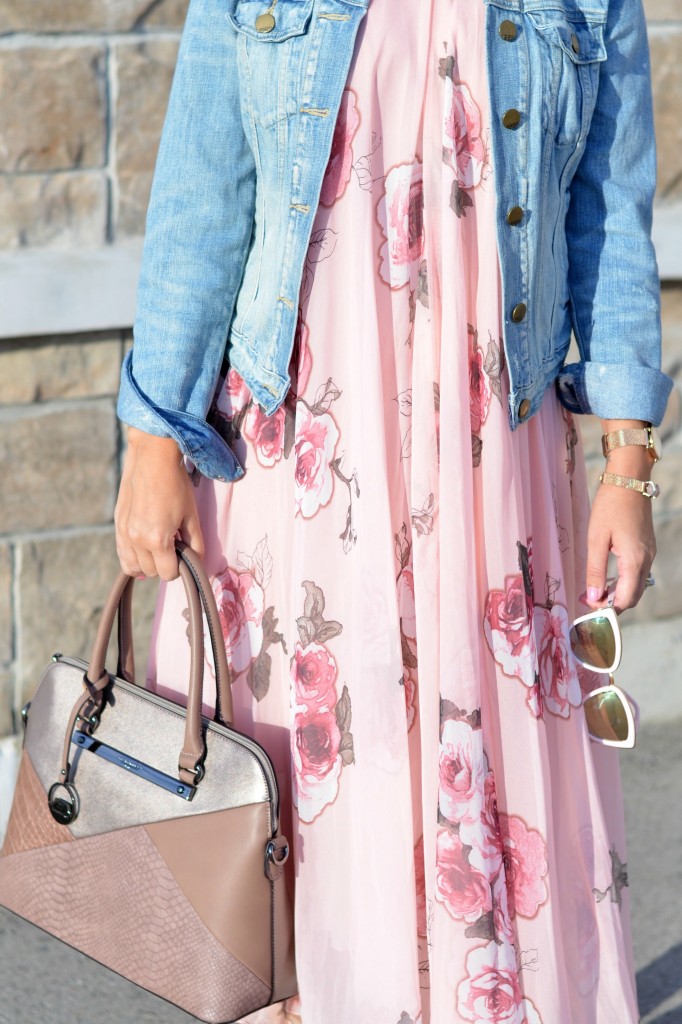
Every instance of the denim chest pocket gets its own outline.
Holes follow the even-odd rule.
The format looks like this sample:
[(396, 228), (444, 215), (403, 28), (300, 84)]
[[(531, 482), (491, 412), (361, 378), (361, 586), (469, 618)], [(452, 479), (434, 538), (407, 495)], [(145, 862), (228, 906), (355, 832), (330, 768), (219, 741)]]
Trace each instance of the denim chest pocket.
[(591, 20), (571, 21), (559, 12), (545, 10), (526, 13), (534, 28), (542, 56), (541, 62), (543, 78), (543, 128), (553, 136), (558, 146), (577, 146), (583, 141), (588, 132), (596, 101), (601, 63), (607, 56), (604, 40), (604, 25), (602, 21)]
[(302, 35), (307, 31), (313, 8), (313, 0), (249, 0), (227, 0), (227, 14), (234, 28), (239, 32), (261, 43), (281, 43), (293, 37)]

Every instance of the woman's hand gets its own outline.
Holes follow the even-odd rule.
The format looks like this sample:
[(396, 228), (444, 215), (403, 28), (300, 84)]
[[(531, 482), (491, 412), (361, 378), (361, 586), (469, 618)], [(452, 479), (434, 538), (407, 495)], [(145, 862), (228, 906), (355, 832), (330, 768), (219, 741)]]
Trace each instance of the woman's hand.
[(128, 436), (128, 445), (114, 517), (117, 550), (122, 570), (131, 576), (158, 576), (167, 581), (174, 579), (179, 575), (175, 545), (176, 536), (185, 541), (203, 558), (204, 543), (192, 484), (185, 468), (177, 445), (173, 439), (153, 436), (130, 426)]
[[(588, 554), (586, 578), (587, 604), (592, 608), (604, 607), (609, 601), (605, 593), (607, 560), (610, 550), (617, 559), (618, 580), (612, 604), (617, 612), (635, 606), (641, 598), (656, 552), (651, 499), (638, 492), (617, 485), (601, 483), (592, 504), (588, 533)], [(608, 455), (607, 471), (644, 480), (650, 479), (653, 463), (645, 448), (639, 445), (627, 445), (616, 449)], [(605, 432), (627, 426), (642, 426), (642, 421), (603, 421)]]

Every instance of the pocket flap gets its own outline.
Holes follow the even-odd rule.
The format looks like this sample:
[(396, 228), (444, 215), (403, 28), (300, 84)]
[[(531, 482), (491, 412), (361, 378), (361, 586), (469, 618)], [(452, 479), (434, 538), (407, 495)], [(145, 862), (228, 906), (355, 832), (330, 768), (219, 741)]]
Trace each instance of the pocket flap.
[(562, 16), (549, 11), (529, 13), (529, 16), (538, 30), (546, 35), (553, 44), (561, 48), (575, 64), (582, 64), (605, 60), (607, 56), (604, 38), (604, 24), (600, 21), (568, 21)]
[[(313, 0), (275, 0), (274, 5), (266, 0), (227, 0), (227, 11), (230, 21), (237, 30), (261, 42), (279, 42), (296, 35), (303, 34), (307, 29), (313, 6)], [(264, 25), (273, 24), (269, 30), (259, 30), (256, 26), (257, 20), (266, 14), (269, 18), (264, 21)]]

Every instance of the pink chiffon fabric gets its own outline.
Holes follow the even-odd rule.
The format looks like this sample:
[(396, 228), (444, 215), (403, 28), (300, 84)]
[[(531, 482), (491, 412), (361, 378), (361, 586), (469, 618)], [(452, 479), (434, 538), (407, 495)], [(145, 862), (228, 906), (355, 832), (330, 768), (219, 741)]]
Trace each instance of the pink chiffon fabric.
[[(479, 0), (373, 0), (356, 42), (303, 276), (290, 392), (283, 407), (267, 418), (233, 369), (218, 389), (211, 415), (246, 467), (245, 478), (230, 484), (192, 476), (234, 685), (235, 725), (264, 744), (276, 766), (294, 864), (298, 996), (249, 1016), (247, 1024), (450, 1024), (479, 1021), (509, 1024), (625, 1024), (638, 1020), (631, 953), (624, 829), (617, 754), (588, 741), (580, 693), (594, 681), (579, 675), (568, 645), (569, 621), (588, 610), (576, 600), (584, 588), (589, 502), (579, 426), (550, 387), (536, 416), (511, 433), (506, 412), (508, 380), (504, 359), (484, 43), (485, 5)], [(184, 592), (178, 579), (160, 589), (146, 685), (184, 703), (189, 665)], [(204, 710), (214, 707), (214, 677), (208, 661)]]

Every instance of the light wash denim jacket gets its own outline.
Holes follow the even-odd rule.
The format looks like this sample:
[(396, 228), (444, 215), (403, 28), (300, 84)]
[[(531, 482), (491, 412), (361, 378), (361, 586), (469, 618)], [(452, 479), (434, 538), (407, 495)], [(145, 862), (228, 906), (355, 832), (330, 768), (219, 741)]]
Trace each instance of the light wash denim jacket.
[[(203, 475), (233, 481), (245, 472), (235, 455), (207, 419), (225, 355), (268, 415), (282, 403), (290, 384), (287, 370), (294, 342), (303, 267), (356, 35), (370, 0), (191, 0), (160, 145), (147, 218), (133, 345), (123, 364), (118, 411), (120, 419), (149, 433), (173, 437)], [(545, 389), (553, 383), (566, 408), (607, 418), (637, 418), (660, 424), (673, 381), (660, 370), (660, 290), (650, 231), (656, 169), (648, 46), (641, 0), (486, 0), (486, 58), (492, 118), (491, 140), (497, 199), (497, 233), (504, 302), (504, 343), (510, 378), (508, 417), (511, 430), (538, 411)], [(564, 366), (572, 328), (578, 341), (580, 361)], [(275, 26), (259, 32), (255, 20), (268, 10)], [(522, 209), (520, 224), (506, 220), (512, 206)]]

